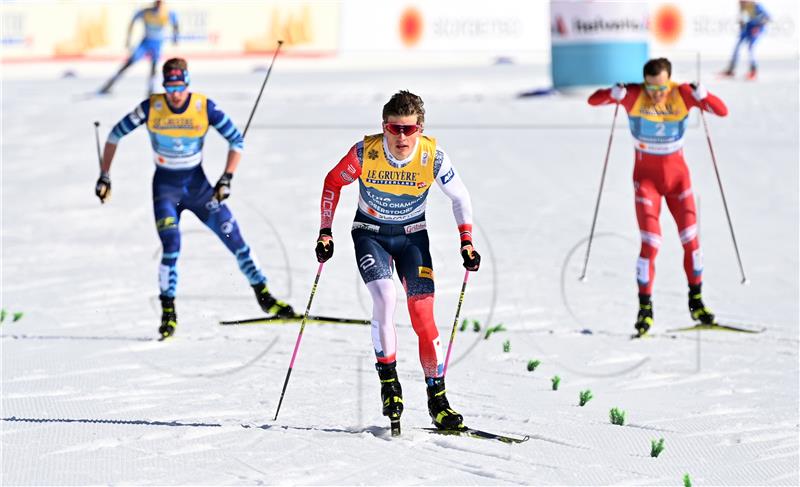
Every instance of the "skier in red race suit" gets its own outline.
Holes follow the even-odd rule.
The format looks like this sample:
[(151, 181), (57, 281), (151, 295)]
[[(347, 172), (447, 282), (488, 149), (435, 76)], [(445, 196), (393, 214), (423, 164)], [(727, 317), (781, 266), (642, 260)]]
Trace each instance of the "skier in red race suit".
[(597, 90), (587, 101), (594, 106), (620, 103), (628, 113), (630, 129), (635, 141), (635, 161), (633, 177), (635, 192), (635, 208), (642, 241), (637, 266), (637, 279), (639, 287), (639, 309), (635, 325), (638, 335), (644, 335), (653, 324), (652, 294), (655, 269), (655, 258), (662, 241), (659, 218), (662, 196), (676, 222), (684, 252), (684, 266), (689, 286), (689, 307), (692, 318), (704, 324), (715, 324), (714, 314), (703, 304), (701, 291), (703, 266), (698, 237), (696, 208), (688, 168), (684, 159), (682, 147), (690, 109), (696, 107), (719, 116), (727, 116), (727, 108), (722, 101), (698, 84), (677, 83), (671, 80), (671, 62), (664, 57), (648, 61), (643, 67), (644, 83), (618, 84), (610, 88)]

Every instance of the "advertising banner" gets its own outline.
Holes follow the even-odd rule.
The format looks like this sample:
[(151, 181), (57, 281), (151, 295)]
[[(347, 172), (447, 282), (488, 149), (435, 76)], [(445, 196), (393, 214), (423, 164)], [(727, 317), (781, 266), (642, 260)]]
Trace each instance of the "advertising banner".
[[(705, 59), (727, 58), (731, 55), (740, 32), (739, 2), (726, 0), (694, 1), (681, 0), (675, 1), (651, 0), (650, 4), (652, 37), (651, 46), (655, 56), (673, 52), (698, 53)], [(758, 2), (767, 10), (770, 20), (754, 49), (760, 58), (782, 58), (797, 57), (800, 46), (800, 39), (798, 35), (798, 22), (800, 18), (800, 3), (795, 0), (766, 0)]]
[[(288, 56), (331, 56), (336, 54), (339, 37), (340, 3), (324, 1), (293, 1), (227, 2), (197, 0), (164, 2), (165, 7), (177, 15), (179, 30), (177, 44), (173, 44), (172, 27), (166, 27), (164, 50), (175, 55), (191, 54), (195, 57), (225, 58), (274, 51), (278, 39), (284, 41), (284, 53)], [(131, 24), (134, 14), (140, 9), (152, 6), (153, 2), (109, 1), (22, 1), (4, 0), (0, 6), (2, 17), (2, 62), (22, 62), (79, 58), (89, 60), (123, 59), (138, 44), (144, 35), (143, 22), (139, 20)], [(130, 45), (125, 45), (128, 29), (132, 25)]]
[(547, 1), (498, 0), (488, 3), (482, 0), (443, 0), (432, 2), (413, 1), (405, 2), (379, 2), (367, 0), (352, 0), (343, 3), (343, 14), (341, 52), (345, 54), (392, 52), (400, 54), (419, 54), (446, 53), (454, 58), (476, 54), (499, 56), (533, 51), (546, 52), (549, 38), (549, 27), (547, 19)]
[(554, 87), (611, 84), (620, 81), (634, 81), (641, 79), (641, 68), (648, 58), (649, 24), (648, 5), (647, 1), (626, 1), (602, 2), (587, 0), (550, 0), (551, 38), (551, 68)]

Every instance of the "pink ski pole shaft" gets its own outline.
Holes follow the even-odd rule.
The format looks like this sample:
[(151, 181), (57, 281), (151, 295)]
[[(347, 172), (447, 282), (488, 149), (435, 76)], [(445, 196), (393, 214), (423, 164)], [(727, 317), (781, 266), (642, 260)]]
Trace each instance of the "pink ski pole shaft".
[(312, 288), (305, 312), (297, 338), (289, 366), (284, 383), (274, 419), (276, 421), (278, 416), (288, 383), (299, 348), (303, 333), (317, 287), (323, 267), (324, 263), (320, 263)]

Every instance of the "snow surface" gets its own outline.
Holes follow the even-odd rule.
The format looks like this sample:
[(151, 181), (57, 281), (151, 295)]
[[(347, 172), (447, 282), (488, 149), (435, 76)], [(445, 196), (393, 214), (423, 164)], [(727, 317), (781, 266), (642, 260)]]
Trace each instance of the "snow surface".
[[(112, 170), (113, 198), (101, 207), (92, 191), (98, 174), (92, 121), (101, 121), (101, 138), (144, 95), (143, 67), (128, 75), (109, 98), (85, 98), (102, 78), (5, 79), (2, 103), (2, 307), (25, 316), (2, 324), (2, 484), (176, 484), (681, 485), (687, 472), (695, 485), (798, 485), (798, 62), (764, 63), (759, 82), (717, 80), (709, 73), (723, 66), (705, 65), (704, 83), (730, 106), (729, 118), (707, 117), (749, 285), (742, 284), (704, 132), (696, 113), (684, 148), (699, 200), (707, 302), (723, 321), (768, 329), (759, 335), (712, 332), (665, 336), (664, 329), (689, 325), (681, 249), (672, 217), (663, 210), (664, 245), (658, 257), (654, 299), (657, 337), (628, 341), (637, 309), (635, 276), (638, 236), (633, 207), (631, 142), (623, 113), (618, 120), (586, 283), (578, 282), (614, 109), (588, 107), (584, 92), (545, 98), (516, 99), (516, 93), (548, 85), (545, 65), (511, 65), (441, 69), (323, 72), (277, 65), (247, 137), (245, 158), (233, 182), (230, 205), (271, 280), (271, 290), (303, 310), (317, 267), (313, 254), (322, 177), (359, 137), (377, 130), (382, 103), (397, 89), (409, 89), (425, 97), (428, 129), (449, 153), (472, 194), (482, 269), (469, 280), (462, 316), (508, 329), (487, 339), (470, 329), (457, 333), (448, 378), (450, 402), (474, 428), (532, 438), (518, 445), (459, 437), (434, 436), (418, 429), (429, 425), (416, 341), (401, 297), (398, 306), (399, 371), (405, 394), (404, 436), (391, 439), (381, 409), (369, 329), (357, 326), (307, 325), (278, 421), (272, 420), (300, 325), (221, 327), (217, 320), (259, 316), (255, 298), (225, 248), (193, 217), (185, 213), (177, 306), (180, 326), (174, 339), (158, 343), (157, 270), (160, 248), (152, 220), (150, 179), (153, 171), (146, 131), (141, 128), (121, 142)], [(369, 318), (370, 300), (357, 274), (349, 232), (358, 190), (346, 187), (335, 220), (336, 257), (324, 268), (312, 313)], [(437, 283), (436, 318), (442, 337), (448, 339), (463, 274), (449, 201), (434, 188), (429, 201), (429, 229)], [(264, 71), (194, 75), (195, 90), (207, 93), (243, 128)], [(204, 167), (213, 183), (221, 172), (227, 144), (211, 132)], [(677, 64), (674, 79), (694, 80), (694, 64)], [(609, 424), (612, 406), (627, 411), (625, 426)], [(649, 456), (651, 440), (665, 438), (665, 450), (657, 459)], [(589, 388), (596, 397), (579, 408), (578, 393)], [(553, 375), (563, 378), (558, 392), (550, 389)], [(542, 361), (533, 373), (525, 369), (530, 359)]]

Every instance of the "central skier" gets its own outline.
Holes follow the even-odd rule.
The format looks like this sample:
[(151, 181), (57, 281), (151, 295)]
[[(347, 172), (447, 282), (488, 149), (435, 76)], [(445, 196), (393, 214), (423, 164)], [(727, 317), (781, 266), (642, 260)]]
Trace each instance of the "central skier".
[(395, 267), (407, 295), (407, 304), (413, 328), (419, 338), (419, 355), (427, 386), (429, 415), (438, 429), (456, 429), (462, 427), (463, 417), (451, 408), (445, 394), (444, 363), (440, 338), (434, 319), (434, 277), (425, 218), (426, 197), (434, 181), (450, 199), (460, 235), (462, 257), (466, 269), (477, 272), (481, 258), (472, 245), (472, 210), (469, 194), (447, 155), (437, 144), (436, 139), (423, 134), (425, 109), (421, 98), (407, 91), (399, 91), (383, 107), (383, 132), (365, 137), (354, 145), (325, 178), (321, 201), (321, 222), (316, 251), (318, 262), (325, 262), (333, 256), (332, 223), (342, 187), (359, 179), (359, 204), (351, 231), (359, 270), (373, 300), (372, 338), (380, 381), (384, 415), (397, 422), (403, 410), (402, 392), (396, 369), (396, 332), (393, 318), (396, 301), (395, 287), (392, 278)]

